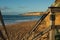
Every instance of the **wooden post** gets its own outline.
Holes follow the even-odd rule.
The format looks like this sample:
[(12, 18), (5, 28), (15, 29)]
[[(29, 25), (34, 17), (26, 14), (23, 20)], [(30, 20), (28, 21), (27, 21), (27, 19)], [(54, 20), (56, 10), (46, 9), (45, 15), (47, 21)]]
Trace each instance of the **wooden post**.
[(50, 31), (50, 35), (49, 38), (50, 36), (49, 40), (55, 40), (55, 14), (56, 12), (60, 12), (60, 7), (48, 7), (50, 8), (51, 20), (51, 26), (52, 30)]
[(9, 38), (6, 27), (5, 26), (2, 14), (1, 13), (1, 9), (0, 12), (0, 20), (4, 29), (4, 30), (6, 34), (8, 40)]
[(50, 18), (51, 22), (50, 26), (51, 24), (51, 29), (52, 29), (49, 34), (49, 40), (55, 40), (55, 14), (52, 9), (51, 7), (50, 10)]

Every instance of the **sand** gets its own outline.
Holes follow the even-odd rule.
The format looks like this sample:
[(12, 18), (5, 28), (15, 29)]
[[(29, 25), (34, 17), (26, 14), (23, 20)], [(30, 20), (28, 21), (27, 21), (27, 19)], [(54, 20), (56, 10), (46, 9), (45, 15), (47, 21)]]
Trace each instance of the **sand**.
[[(21, 22), (13, 24), (7, 25), (6, 26), (6, 27), (10, 40), (16, 40), (21, 39), (24, 35), (30, 31), (31, 31), (31, 30), (37, 22), (38, 21), (28, 21), (26, 22)], [(40, 26), (35, 30), (35, 33), (37, 33), (45, 29), (46, 26), (45, 23), (42, 23), (42, 25), (38, 25)], [(0, 30), (3, 30), (3, 28), (0, 24)]]
[[(22, 22), (13, 24), (7, 25), (6, 26), (7, 31), (10, 38), (10, 39), (14, 40), (15, 37), (15, 39), (18, 38), (18, 35), (20, 39), (33, 28), (37, 21), (28, 21), (26, 22)], [(3, 28), (0, 24), (0, 30), (3, 30)]]

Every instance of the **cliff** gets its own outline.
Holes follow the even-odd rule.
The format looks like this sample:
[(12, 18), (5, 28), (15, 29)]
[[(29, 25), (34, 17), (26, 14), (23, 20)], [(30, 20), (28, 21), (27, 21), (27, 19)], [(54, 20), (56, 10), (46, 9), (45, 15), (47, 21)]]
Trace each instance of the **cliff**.
[(39, 16), (43, 14), (45, 12), (28, 12), (21, 15), (28, 16)]

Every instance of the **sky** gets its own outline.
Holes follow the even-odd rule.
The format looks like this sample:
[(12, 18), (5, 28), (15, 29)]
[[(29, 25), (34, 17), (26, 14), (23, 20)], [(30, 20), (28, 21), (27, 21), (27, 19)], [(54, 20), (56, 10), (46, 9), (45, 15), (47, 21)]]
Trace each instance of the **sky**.
[(0, 10), (1, 10), (3, 15), (15, 15), (22, 14), (28, 12), (43, 12), (47, 10), (49, 6), (50, 8), (51, 4), (55, 1), (53, 0), (0, 0)]

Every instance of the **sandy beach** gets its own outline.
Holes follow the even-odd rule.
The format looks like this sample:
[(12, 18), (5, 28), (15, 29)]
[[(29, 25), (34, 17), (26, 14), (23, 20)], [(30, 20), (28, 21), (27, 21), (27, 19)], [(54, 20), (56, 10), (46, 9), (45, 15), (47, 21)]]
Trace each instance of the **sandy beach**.
[[(17, 40), (17, 39), (21, 39), (26, 33), (28, 33), (34, 26), (36, 24), (37, 21), (27, 21), (27, 22), (20, 22), (20, 23), (10, 24), (10, 25), (6, 25), (6, 29), (7, 29), (8, 34), (11, 40)], [(35, 33), (38, 33), (39, 31), (42, 31), (43, 29), (45, 29), (46, 25), (44, 23), (42, 25), (39, 25), (40, 27), (39, 27), (36, 29)], [(2, 26), (0, 26), (0, 30), (3, 30), (3, 27)], [(42, 29), (42, 30), (41, 29)], [(37, 31), (38, 30), (38, 31)]]
[[(6, 25), (6, 28), (8, 33), (10, 37), (11, 38), (15, 38), (17, 36), (18, 37), (19, 35), (19, 38), (23, 37), (25, 34), (26, 33), (28, 32), (33, 28), (37, 21), (28, 21), (26, 22), (22, 22), (9, 25)], [(3, 28), (0, 24), (0, 30), (3, 30)], [(12, 35), (12, 36), (11, 37), (11, 35)]]

